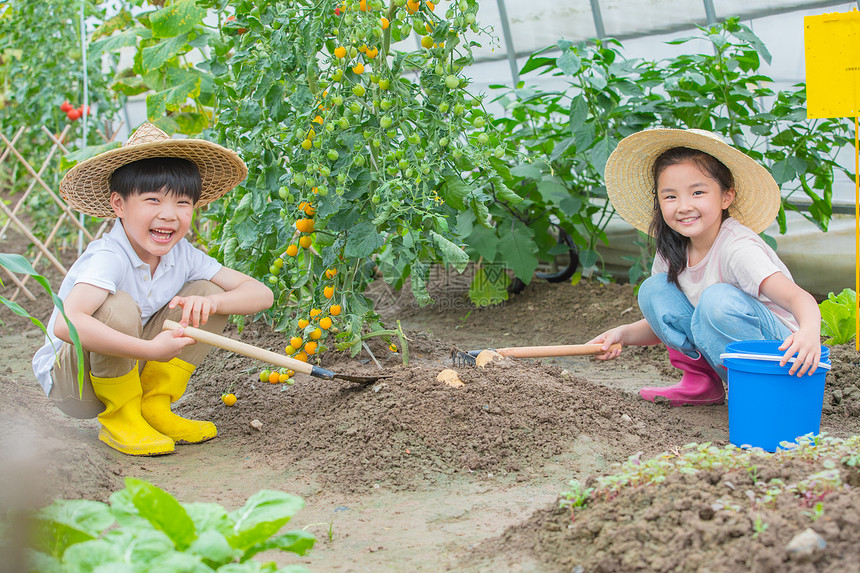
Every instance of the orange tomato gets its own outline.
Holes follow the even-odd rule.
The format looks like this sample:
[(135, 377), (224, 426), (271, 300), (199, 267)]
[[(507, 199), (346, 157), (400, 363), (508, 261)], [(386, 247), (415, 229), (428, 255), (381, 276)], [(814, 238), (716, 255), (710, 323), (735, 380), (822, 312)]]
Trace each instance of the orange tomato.
[(305, 319), (299, 319), (298, 322), (298, 328), (303, 329), (309, 325), (309, 320)]
[(269, 379), (268, 379), (270, 383), (278, 383), (280, 379), (280, 374), (276, 371), (272, 371), (270, 374)]
[(304, 235), (299, 239), (299, 243), (301, 247), (305, 248), (309, 248), (311, 246), (312, 242), (312, 238), (308, 235)]
[(341, 313), (341, 306), (335, 304), (330, 307), (329, 311), (332, 316), (339, 316)]
[(331, 327), (332, 323), (332, 319), (329, 317), (325, 317), (320, 320), (320, 328), (327, 330)]
[(304, 350), (308, 355), (312, 355), (316, 353), (317, 347), (318, 346), (317, 342), (311, 341), (305, 344)]
[(323, 294), (327, 299), (331, 299), (333, 297), (334, 293), (334, 287), (329, 286), (325, 286)]
[(315, 328), (309, 335), (310, 339), (315, 341), (322, 337), (322, 330), (319, 328)]

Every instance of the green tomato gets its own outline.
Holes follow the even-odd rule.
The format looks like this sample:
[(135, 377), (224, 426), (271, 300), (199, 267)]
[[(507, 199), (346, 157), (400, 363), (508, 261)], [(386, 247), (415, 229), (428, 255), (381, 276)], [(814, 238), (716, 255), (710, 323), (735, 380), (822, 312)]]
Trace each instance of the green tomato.
[(444, 73), (444, 68), (442, 64), (436, 64), (435, 68), (434, 70), (437, 75), (442, 76)]
[(476, 18), (474, 14), (472, 13), (468, 13), (465, 17), (466, 23), (471, 24), (469, 25), (475, 24)]
[(448, 75), (445, 80), (445, 85), (450, 89), (454, 89), (460, 86), (460, 78), (454, 75)]
[(268, 279), (268, 282), (273, 285), (276, 285), (278, 282), (278, 277), (274, 275), (270, 275)]
[(378, 84), (380, 80), (380, 76), (376, 74), (371, 74), (370, 77), (371, 82), (375, 84)]
[(350, 125), (349, 120), (345, 117), (341, 117), (337, 122), (340, 128), (346, 130), (344, 129), (348, 129)]
[(404, 159), (400, 159), (398, 162), (398, 166), (401, 170), (405, 170), (409, 167), (409, 163), (408, 160)]
[(500, 159), (504, 156), (505, 152), (504, 148), (500, 147), (499, 147), (495, 149), (493, 153), (495, 157)]
[(333, 96), (332, 101), (333, 105), (338, 106), (342, 105), (343, 103), (343, 99), (340, 95), (337, 95)]
[(349, 54), (351, 58), (356, 58), (356, 57), (358, 53), (357, 48), (355, 48), (354, 46), (350, 48), (349, 53)]
[(383, 116), (380, 120), (380, 125), (383, 129), (387, 129), (392, 125), (393, 121), (391, 117), (389, 116)]
[(283, 186), (279, 188), (279, 195), (281, 199), (285, 199), (287, 197), (288, 193), (288, 188), (284, 186)]
[(480, 129), (484, 127), (486, 123), (484, 118), (483, 116), (479, 116), (475, 118), (473, 122), (473, 126)]
[(296, 184), (300, 186), (304, 184), (305, 182), (305, 176), (301, 173), (295, 173), (293, 176), (293, 180)]
[(322, 145), (322, 141), (320, 138), (316, 138), (313, 143), (313, 146), (318, 149), (320, 149)]
[(357, 84), (352, 88), (352, 92), (355, 96), (359, 97), (363, 97), (365, 95), (366, 91), (365, 87), (361, 84)]
[(377, 205), (379, 205), (381, 201), (381, 199), (380, 195), (376, 194), (374, 194), (371, 199), (372, 204)]
[(328, 195), (328, 191), (327, 186), (323, 185), (319, 185), (317, 189), (318, 195), (322, 197), (326, 197)]
[(477, 136), (477, 140), (479, 144), (484, 145), (488, 144), (489, 138), (485, 133), (482, 133)]
[(322, 166), (320, 169), (320, 174), (324, 177), (329, 177), (331, 173), (330, 169), (326, 166)]
[(337, 175), (337, 179), (338, 183), (343, 183), (346, 179), (346, 174), (342, 172)]
[(446, 102), (442, 102), (439, 106), (439, 111), (442, 113), (446, 113), (449, 111), (450, 107), (448, 103)]
[(394, 0), (394, 2), (395, 6), (400, 7), (401, 7), (405, 6), (406, 2), (406, 0)]
[(358, 115), (361, 111), (361, 105), (357, 102), (351, 102), (349, 108), (349, 109), (353, 114)]
[(280, 269), (281, 268), (284, 266), (284, 262), (282, 258), (279, 257), (273, 262), (274, 266), (275, 266)]
[(361, 167), (364, 166), (365, 162), (365, 158), (361, 155), (357, 155), (353, 157), (353, 164), (357, 166), (357, 167)]
[(416, 133), (412, 132), (414, 133), (410, 133), (407, 137), (407, 141), (411, 144), (414, 145), (418, 144), (420, 140), (420, 136)]
[(382, 111), (386, 111), (390, 109), (393, 105), (393, 104), (388, 98), (384, 99), (380, 102), (380, 107)]
[(386, 130), (385, 134), (389, 139), (393, 139), (397, 137), (397, 131), (393, 129), (391, 129), (387, 131)]
[(386, 79), (387, 78), (383, 78), (379, 80), (379, 85), (380, 89), (385, 90), (387, 90), (390, 86), (390, 80)]
[(332, 74), (332, 80), (335, 81), (340, 81), (343, 77), (343, 70), (338, 68)]
[(280, 268), (274, 265), (270, 266), (269, 270), (272, 275), (278, 275)]
[(462, 115), (465, 111), (465, 107), (462, 103), (457, 103), (454, 107), (453, 111), (455, 115)]
[(334, 149), (330, 149), (327, 153), (328, 160), (335, 161), (339, 158), (339, 153), (335, 150)]
[(327, 123), (325, 126), (325, 128), (326, 132), (331, 133), (334, 131), (335, 127), (336, 126), (332, 123)]
[(444, 148), (445, 146), (446, 148), (449, 142), (449, 141), (447, 137), (443, 137), (439, 139), (439, 146)]
[(364, 130), (362, 134), (365, 140), (369, 140), (372, 137), (373, 133), (369, 130)]
[(423, 159), (425, 157), (425, 153), (424, 150), (419, 148), (414, 153), (415, 157), (419, 159)]
[(372, 141), (372, 145), (377, 148), (381, 147), (382, 142), (381, 141), (379, 138), (374, 138)]
[(459, 10), (462, 12), (467, 12), (468, 8), (468, 4), (465, 0), (461, 0), (458, 4)]
[(285, 382), (285, 384), (291, 386), (295, 384), (295, 380), (292, 378), (288, 378)]

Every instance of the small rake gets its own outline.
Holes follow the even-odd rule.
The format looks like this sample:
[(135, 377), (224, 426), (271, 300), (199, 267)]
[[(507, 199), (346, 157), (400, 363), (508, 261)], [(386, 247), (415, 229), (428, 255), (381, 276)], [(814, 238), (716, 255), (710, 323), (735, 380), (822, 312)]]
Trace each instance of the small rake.
[[(464, 351), (457, 350), (456, 348), (452, 350), (452, 361), (455, 366), (482, 366), (498, 357), (527, 358), (559, 357), (566, 356), (591, 356), (608, 352), (601, 349), (603, 344), (581, 344), (577, 345), (565, 345), (518, 347)], [(609, 351), (622, 348), (620, 344), (613, 344)]]

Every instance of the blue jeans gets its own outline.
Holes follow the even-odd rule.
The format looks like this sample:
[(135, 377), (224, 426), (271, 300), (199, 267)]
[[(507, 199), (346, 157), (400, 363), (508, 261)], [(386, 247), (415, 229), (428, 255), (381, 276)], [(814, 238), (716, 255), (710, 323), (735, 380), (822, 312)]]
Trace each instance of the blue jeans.
[(640, 287), (638, 295), (639, 306), (649, 325), (657, 336), (666, 346), (679, 351), (692, 358), (697, 358), (700, 352), (725, 382), (727, 375), (719, 357), (730, 342), (745, 340), (783, 340), (791, 334), (791, 330), (778, 319), (776, 315), (759, 301), (733, 286), (723, 283), (714, 284), (704, 290), (696, 307), (692, 305), (687, 297), (675, 285), (668, 282), (666, 274), (656, 274), (645, 280)]

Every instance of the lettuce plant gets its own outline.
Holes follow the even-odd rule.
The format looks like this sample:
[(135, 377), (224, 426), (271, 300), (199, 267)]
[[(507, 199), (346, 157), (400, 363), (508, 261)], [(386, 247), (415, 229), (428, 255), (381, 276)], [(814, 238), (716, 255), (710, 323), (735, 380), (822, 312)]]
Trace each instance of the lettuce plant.
[(846, 288), (838, 296), (831, 292), (826, 299), (819, 306), (822, 318), (822, 334), (828, 338), (825, 343), (831, 345), (838, 345), (845, 344), (854, 339), (856, 332), (857, 308), (857, 294), (851, 289)]
[(111, 495), (110, 504), (87, 500), (60, 500), (38, 511), (35, 516), (34, 536), (29, 554), (30, 571), (39, 572), (69, 571), (115, 571), (119, 572), (174, 571), (207, 573), (215, 571), (226, 573), (257, 572), (297, 573), (306, 570), (298, 564), (279, 568), (274, 562), (262, 563), (250, 559), (259, 552), (276, 549), (303, 555), (316, 543), (312, 534), (302, 531), (278, 532), (304, 504), (301, 498), (276, 491), (262, 490), (251, 496), (241, 508), (231, 512), (216, 503), (181, 503), (168, 493), (142, 480), (126, 477), (125, 488)]

